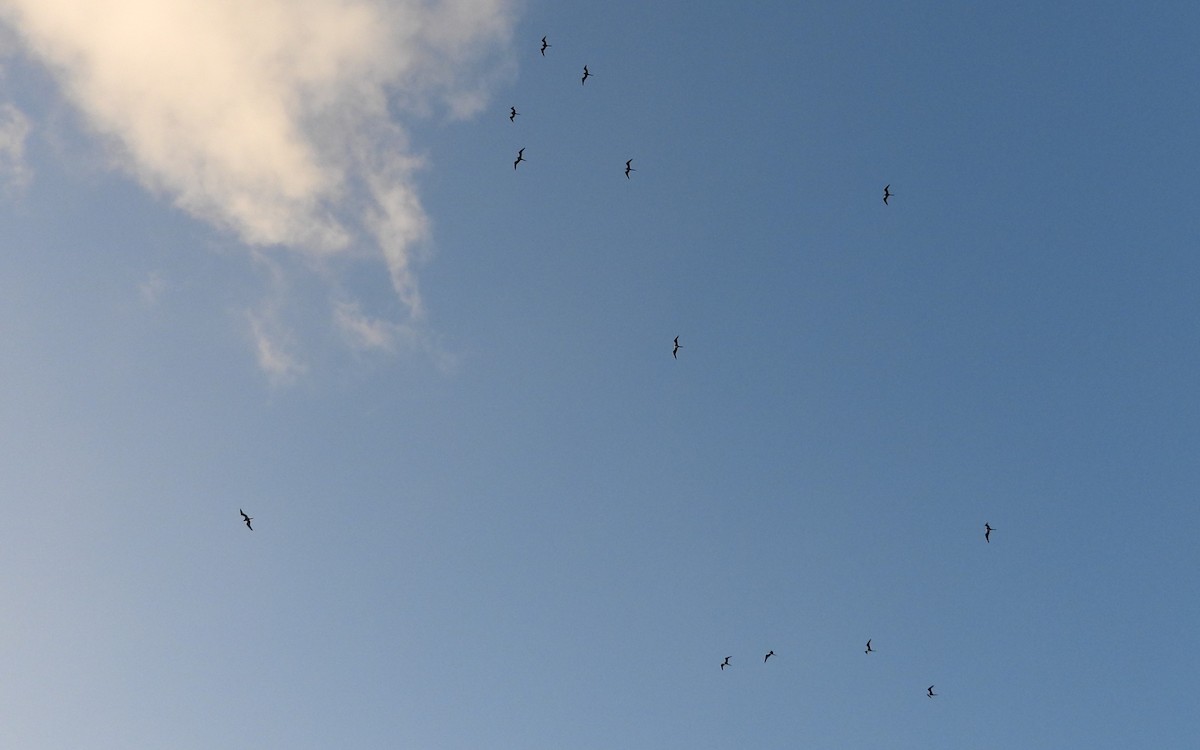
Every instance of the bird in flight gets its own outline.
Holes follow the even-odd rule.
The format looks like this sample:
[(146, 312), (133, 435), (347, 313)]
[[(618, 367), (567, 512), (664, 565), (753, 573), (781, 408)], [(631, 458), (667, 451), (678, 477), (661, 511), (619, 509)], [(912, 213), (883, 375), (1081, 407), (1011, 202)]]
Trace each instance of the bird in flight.
[(679, 338), (677, 335), (674, 339), (673, 357), (677, 359), (677, 354), (678, 350), (683, 347), (679, 343)]
[(985, 522), (985, 542), (990, 543), (990, 534), (994, 529), (990, 525), (990, 524)]
[(772, 656), (774, 655), (774, 651), (770, 650), (764, 657), (764, 663)]
[(629, 180), (630, 176), (630, 172), (638, 170), (631, 167), (632, 158), (631, 160), (627, 160), (625, 168), (625, 175)]
[(541, 45), (540, 52), (544, 57), (546, 49), (552, 46), (547, 41), (547, 37), (543, 36), (541, 40)]
[(869, 639), (866, 644), (866, 648), (865, 653), (868, 654), (872, 652), (873, 650), (871, 647), (871, 639)]
[(890, 184), (886, 185), (885, 186), (883, 198), (884, 205), (888, 205), (888, 200), (892, 195), (889, 190)]
[(253, 530), (250, 522), (254, 519), (249, 516), (243, 511), (239, 508), (239, 512), (242, 517), (244, 522), (248, 529)]
[(586, 64), (583, 68), (583, 75), (581, 81), (581, 85), (586, 83), (587, 78), (591, 76), (591, 75)]
[(515, 121), (515, 117), (519, 114), (515, 108), (516, 107), (510, 107), (510, 122)]
[(933, 692), (933, 685), (931, 685), (927, 690), (927, 694), (930, 698), (934, 697), (939, 694)]
[(731, 657), (727, 656), (721, 664), (720, 667), (723, 672), (726, 666), (731, 666), (730, 661)]
[(518, 153), (518, 156), (513, 165), (515, 170), (520, 162), (524, 161), (523, 152), (526, 148), (521, 148)]

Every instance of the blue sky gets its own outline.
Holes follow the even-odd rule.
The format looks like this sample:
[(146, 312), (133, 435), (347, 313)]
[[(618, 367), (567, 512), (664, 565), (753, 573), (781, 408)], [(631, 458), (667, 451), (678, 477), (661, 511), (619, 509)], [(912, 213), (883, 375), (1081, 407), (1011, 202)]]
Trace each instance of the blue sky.
[(1195, 154), (1198, 8), (1186, 3), (924, 3), (712, 4), (308, 1), (303, 3), (3, 1), (0, 131), (0, 341), (2, 465), (0, 745), (24, 748), (271, 748), (1188, 747), (1196, 738), (1197, 506), (1199, 431)]

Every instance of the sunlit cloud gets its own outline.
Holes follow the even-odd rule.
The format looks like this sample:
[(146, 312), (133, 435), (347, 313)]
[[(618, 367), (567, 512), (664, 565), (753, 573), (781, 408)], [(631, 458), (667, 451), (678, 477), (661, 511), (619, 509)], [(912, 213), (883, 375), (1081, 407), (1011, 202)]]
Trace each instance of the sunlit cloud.
[[(425, 315), (414, 266), (431, 230), (413, 176), (424, 167), (399, 119), (431, 116), (467, 117), (481, 109), (496, 78), (511, 73), (505, 62), (513, 23), (512, 0), (29, 0), (0, 0), (0, 16), (17, 32), (29, 54), (50, 68), (66, 96), (109, 150), (113, 161), (145, 186), (193, 216), (224, 229), (249, 247), (279, 246), (300, 252), (312, 263), (365, 246), (374, 247), (411, 324)], [(0, 111), (0, 160), (18, 156), (29, 124), (12, 108)], [(296, 371), (276, 346), (259, 345), (259, 358), (268, 372)], [(260, 320), (252, 326), (256, 331), (271, 328)], [(339, 327), (364, 338), (339, 320)]]

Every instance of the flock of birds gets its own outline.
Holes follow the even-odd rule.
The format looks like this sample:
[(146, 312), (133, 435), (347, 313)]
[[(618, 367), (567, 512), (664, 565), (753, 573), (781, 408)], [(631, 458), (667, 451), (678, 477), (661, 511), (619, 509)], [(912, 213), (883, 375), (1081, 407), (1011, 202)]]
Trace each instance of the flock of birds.
[[(523, 147), (517, 152), (517, 157), (513, 163), (513, 169), (516, 170), (519, 164), (525, 161), (524, 155), (525, 147)], [(624, 174), (627, 179), (630, 179), (631, 172), (637, 171), (632, 165), (632, 158), (625, 162)], [(593, 77), (586, 63), (582, 69), (581, 85), (585, 85), (588, 78)], [(543, 36), (541, 40), (540, 53), (544, 58), (546, 55), (546, 50), (553, 46), (547, 42), (547, 36)], [(520, 113), (515, 106), (510, 106), (509, 119), (513, 123)]]
[[(251, 522), (254, 518), (246, 514), (243, 509), (238, 509), (245, 525), (249, 530), (254, 531)], [(725, 656), (719, 666), (722, 672), (728, 667), (732, 667), (731, 660), (733, 655)], [(990, 543), (990, 534), (996, 529), (989, 524), (991, 523), (985, 522), (985, 542)], [(865, 645), (865, 649), (864, 653), (868, 655), (875, 652), (871, 645), (873, 639), (868, 639)], [(930, 685), (927, 689), (927, 697), (932, 698), (938, 695), (934, 690), (935, 685)], [(764, 664), (776, 653), (770, 649), (764, 656), (763, 660)], [(676, 337), (675, 342), (675, 353), (681, 348)]]
[[(254, 531), (251, 522), (253, 518), (240, 509), (238, 510), (247, 529)], [(680, 336), (675, 336), (673, 342), (672, 357), (678, 359), (678, 351), (683, 347), (679, 341)], [(517, 152), (517, 157), (513, 164), (514, 171), (525, 160), (524, 156), (525, 146)], [(890, 191), (890, 183), (883, 188), (883, 203), (889, 206), (889, 199), (895, 194)], [(990, 535), (996, 529), (985, 521), (984, 528), (985, 543), (990, 543)], [(541, 38), (540, 54), (544, 57), (547, 51), (552, 45), (548, 43), (546, 35)], [(624, 173), (626, 178), (630, 179), (630, 173), (637, 170), (632, 167), (632, 158), (625, 162)], [(593, 76), (585, 63), (581, 80), (581, 85), (585, 85), (588, 78)], [(520, 114), (515, 106), (510, 106), (509, 121), (513, 123)], [(725, 657), (719, 666), (722, 671), (731, 666), (731, 655)], [(868, 655), (876, 651), (872, 647), (872, 639), (868, 639), (865, 645), (864, 653)], [(932, 698), (938, 695), (934, 690), (935, 685), (931, 685), (926, 689), (927, 697)], [(764, 656), (763, 660), (764, 664), (776, 653), (770, 649)]]
[[(984, 527), (984, 537), (986, 543), (990, 543), (990, 534), (997, 529), (990, 526), (990, 522), (985, 522)], [(725, 657), (719, 666), (722, 672), (728, 667), (732, 667), (731, 661), (732, 655)], [(876, 651), (872, 647), (872, 639), (868, 639), (865, 645), (864, 653), (868, 655)], [(935, 685), (931, 685), (926, 689), (927, 697), (932, 698), (940, 694), (934, 692)], [(763, 661), (765, 663), (776, 653), (770, 649), (765, 655)], [(677, 337), (676, 338), (676, 352), (679, 347)]]

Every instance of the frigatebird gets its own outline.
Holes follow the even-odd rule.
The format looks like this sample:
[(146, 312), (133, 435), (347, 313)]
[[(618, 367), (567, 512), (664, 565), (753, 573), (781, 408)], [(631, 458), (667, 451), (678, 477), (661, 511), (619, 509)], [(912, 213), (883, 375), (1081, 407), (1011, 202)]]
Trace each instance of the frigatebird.
[(524, 160), (523, 156), (523, 152), (526, 148), (521, 148), (518, 153), (518, 157), (514, 162), (514, 170), (516, 169), (518, 164)]
[(774, 655), (774, 651), (770, 650), (764, 657), (764, 663), (772, 656)]
[(519, 114), (515, 108), (516, 107), (510, 107), (510, 122), (515, 121), (515, 117)]
[(885, 185), (883, 198), (883, 202), (888, 206), (888, 200), (892, 195), (889, 189), (891, 184)]
[(723, 672), (726, 666), (731, 666), (730, 662), (731, 656), (726, 656), (720, 667)]
[(638, 171), (631, 167), (632, 158), (631, 160), (627, 160), (625, 168), (625, 175), (629, 180), (631, 171)]
[(990, 533), (994, 530), (989, 523), (985, 522), (985, 542), (990, 543)]
[(866, 644), (866, 648), (865, 653), (868, 654), (872, 652), (873, 650), (871, 647), (871, 639), (869, 639)]
[(551, 46), (547, 41), (547, 37), (543, 36), (541, 40), (541, 46), (540, 51), (543, 57), (545, 55), (545, 50)]
[(586, 83), (587, 78), (591, 76), (591, 75), (586, 64), (583, 68), (583, 75), (581, 79), (581, 85)]
[(239, 513), (243, 518), (244, 522), (248, 529), (253, 530), (250, 522), (254, 519), (247, 515), (243, 510), (239, 509)]
[(939, 694), (937, 694), (933, 692), (933, 685), (931, 685), (927, 690), (928, 697), (932, 698)]
[(678, 341), (679, 337), (677, 335), (674, 339), (673, 357), (677, 359), (677, 353), (680, 348), (682, 348)]

